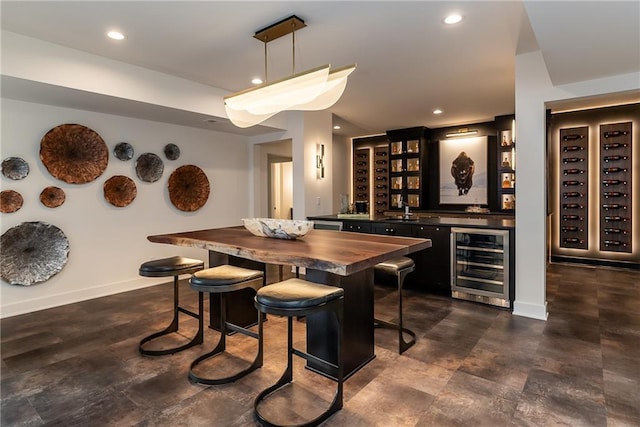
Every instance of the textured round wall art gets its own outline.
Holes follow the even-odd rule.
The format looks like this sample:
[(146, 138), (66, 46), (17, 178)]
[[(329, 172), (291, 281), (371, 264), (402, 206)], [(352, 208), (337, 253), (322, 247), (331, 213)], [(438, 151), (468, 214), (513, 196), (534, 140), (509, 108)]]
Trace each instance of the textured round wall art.
[(131, 178), (121, 175), (117, 175), (110, 178), (105, 182), (103, 187), (105, 199), (114, 206), (119, 207), (126, 207), (137, 197), (137, 190), (135, 182)]
[(115, 146), (114, 150), (114, 154), (116, 158), (123, 161), (127, 161), (133, 158), (134, 152), (132, 145), (126, 142), (120, 142)]
[(47, 170), (56, 178), (68, 183), (75, 184), (87, 183), (96, 180), (107, 168), (109, 152), (107, 146), (99, 134), (87, 127), (77, 124), (63, 124), (52, 129), (41, 139), (40, 157)]
[(136, 161), (135, 167), (137, 176), (143, 181), (148, 182), (155, 182), (160, 179), (163, 173), (164, 167), (163, 161), (156, 154), (150, 153), (141, 154)]
[(13, 190), (5, 190), (0, 192), (0, 212), (5, 213), (12, 213), (18, 211), (22, 207), (23, 203), (23, 198), (21, 194)]
[(167, 159), (170, 160), (177, 160), (180, 156), (181, 152), (179, 147), (176, 144), (170, 143), (164, 147), (164, 153)]
[(24, 178), (28, 175), (30, 170), (28, 163), (24, 159), (17, 157), (10, 157), (3, 160), (1, 166), (3, 175), (8, 178), (14, 180), (20, 180)]
[(173, 205), (178, 209), (182, 211), (190, 212), (198, 210), (207, 202), (210, 191), (210, 185), (207, 176), (199, 167), (192, 165), (184, 165), (175, 170), (171, 175), (168, 181), (168, 187), (170, 199)]
[(66, 198), (65, 192), (61, 188), (54, 186), (49, 186), (42, 190), (40, 194), (40, 202), (45, 206), (51, 208), (55, 208), (61, 206), (65, 202)]
[(0, 273), (3, 280), (14, 285), (28, 286), (45, 281), (63, 269), (68, 260), (69, 244), (65, 234), (58, 228), (50, 224), (42, 222), (25, 222), (8, 230), (1, 236)]

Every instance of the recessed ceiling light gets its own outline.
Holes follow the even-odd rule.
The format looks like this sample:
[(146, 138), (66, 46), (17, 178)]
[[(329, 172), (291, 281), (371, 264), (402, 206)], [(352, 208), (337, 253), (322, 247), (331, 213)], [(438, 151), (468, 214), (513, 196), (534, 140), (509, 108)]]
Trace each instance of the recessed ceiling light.
[(252, 84), (262, 84), (263, 82), (263, 80), (259, 78), (255, 77), (257, 78), (253, 78), (251, 81)]
[(115, 40), (122, 40), (126, 37), (120, 32), (116, 31), (109, 31), (107, 34), (108, 37)]
[(334, 125), (333, 128), (334, 130), (338, 130), (341, 129), (341, 126), (337, 125)]
[(434, 111), (433, 109), (433, 114), (438, 115), (443, 113), (444, 112), (440, 109), (435, 109)]
[(448, 24), (454, 24), (458, 23), (462, 20), (462, 16), (457, 14), (450, 14), (452, 15), (448, 15), (444, 20), (445, 23)]

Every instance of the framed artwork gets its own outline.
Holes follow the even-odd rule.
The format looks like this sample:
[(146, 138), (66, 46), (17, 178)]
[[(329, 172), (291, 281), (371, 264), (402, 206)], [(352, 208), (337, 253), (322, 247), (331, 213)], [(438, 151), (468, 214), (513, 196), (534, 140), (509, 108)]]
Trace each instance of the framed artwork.
[(478, 137), (445, 139), (439, 141), (440, 193), (440, 204), (487, 205), (487, 157), (488, 141), (486, 136)]

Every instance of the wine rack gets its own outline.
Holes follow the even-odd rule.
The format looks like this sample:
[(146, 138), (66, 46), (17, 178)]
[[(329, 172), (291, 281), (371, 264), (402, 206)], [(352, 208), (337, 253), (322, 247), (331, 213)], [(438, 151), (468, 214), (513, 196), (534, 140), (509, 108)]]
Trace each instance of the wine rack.
[(600, 251), (632, 252), (632, 179), (632, 126), (631, 122), (600, 125)]
[(560, 129), (560, 175), (559, 179), (560, 185), (560, 204), (560, 247), (578, 249), (588, 249), (588, 197), (589, 193), (588, 178), (588, 153), (589, 141), (588, 126)]
[(374, 161), (373, 206), (371, 210), (377, 215), (380, 215), (389, 209), (389, 170), (390, 166), (389, 159), (389, 146), (387, 145), (374, 147)]
[(370, 148), (355, 149), (353, 161), (354, 162), (353, 169), (354, 201), (369, 201), (370, 189)]

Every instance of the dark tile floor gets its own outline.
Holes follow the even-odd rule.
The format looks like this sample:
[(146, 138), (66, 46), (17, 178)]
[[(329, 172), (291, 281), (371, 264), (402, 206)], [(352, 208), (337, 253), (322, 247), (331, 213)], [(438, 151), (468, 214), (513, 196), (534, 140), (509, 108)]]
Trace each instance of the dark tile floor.
[[(508, 311), (411, 290), (407, 291), (405, 323), (418, 334), (417, 344), (399, 357), (394, 331), (376, 330), (376, 358), (345, 383), (345, 407), (325, 423), (332, 426), (640, 426), (640, 272), (556, 265), (549, 265), (547, 287), (549, 318), (547, 322), (512, 316)], [(190, 384), (187, 378), (189, 362), (211, 346), (218, 335), (208, 330), (206, 344), (169, 357), (141, 357), (137, 351), (138, 340), (168, 323), (171, 285), (167, 284), (1, 320), (1, 426), (59, 425), (64, 426), (253, 426), (252, 403), (254, 396), (276, 380), (284, 365), (285, 320), (271, 316), (265, 326), (265, 367), (231, 385), (208, 387)], [(276, 399), (264, 408), (271, 416), (296, 420), (319, 413), (331, 397), (334, 384), (303, 369), (303, 361), (296, 361), (296, 381), (286, 392), (291, 400)], [(376, 289), (377, 317), (393, 319), (396, 300), (390, 285)], [(254, 340), (237, 336), (230, 339), (229, 348), (249, 360)], [(217, 366), (204, 365), (203, 370), (232, 369), (246, 362), (236, 357), (224, 357)], [(304, 322), (296, 322), (296, 341), (304, 345)], [(181, 295), (191, 306), (196, 299), (184, 283)], [(195, 327), (191, 319), (183, 324), (185, 335)]]

